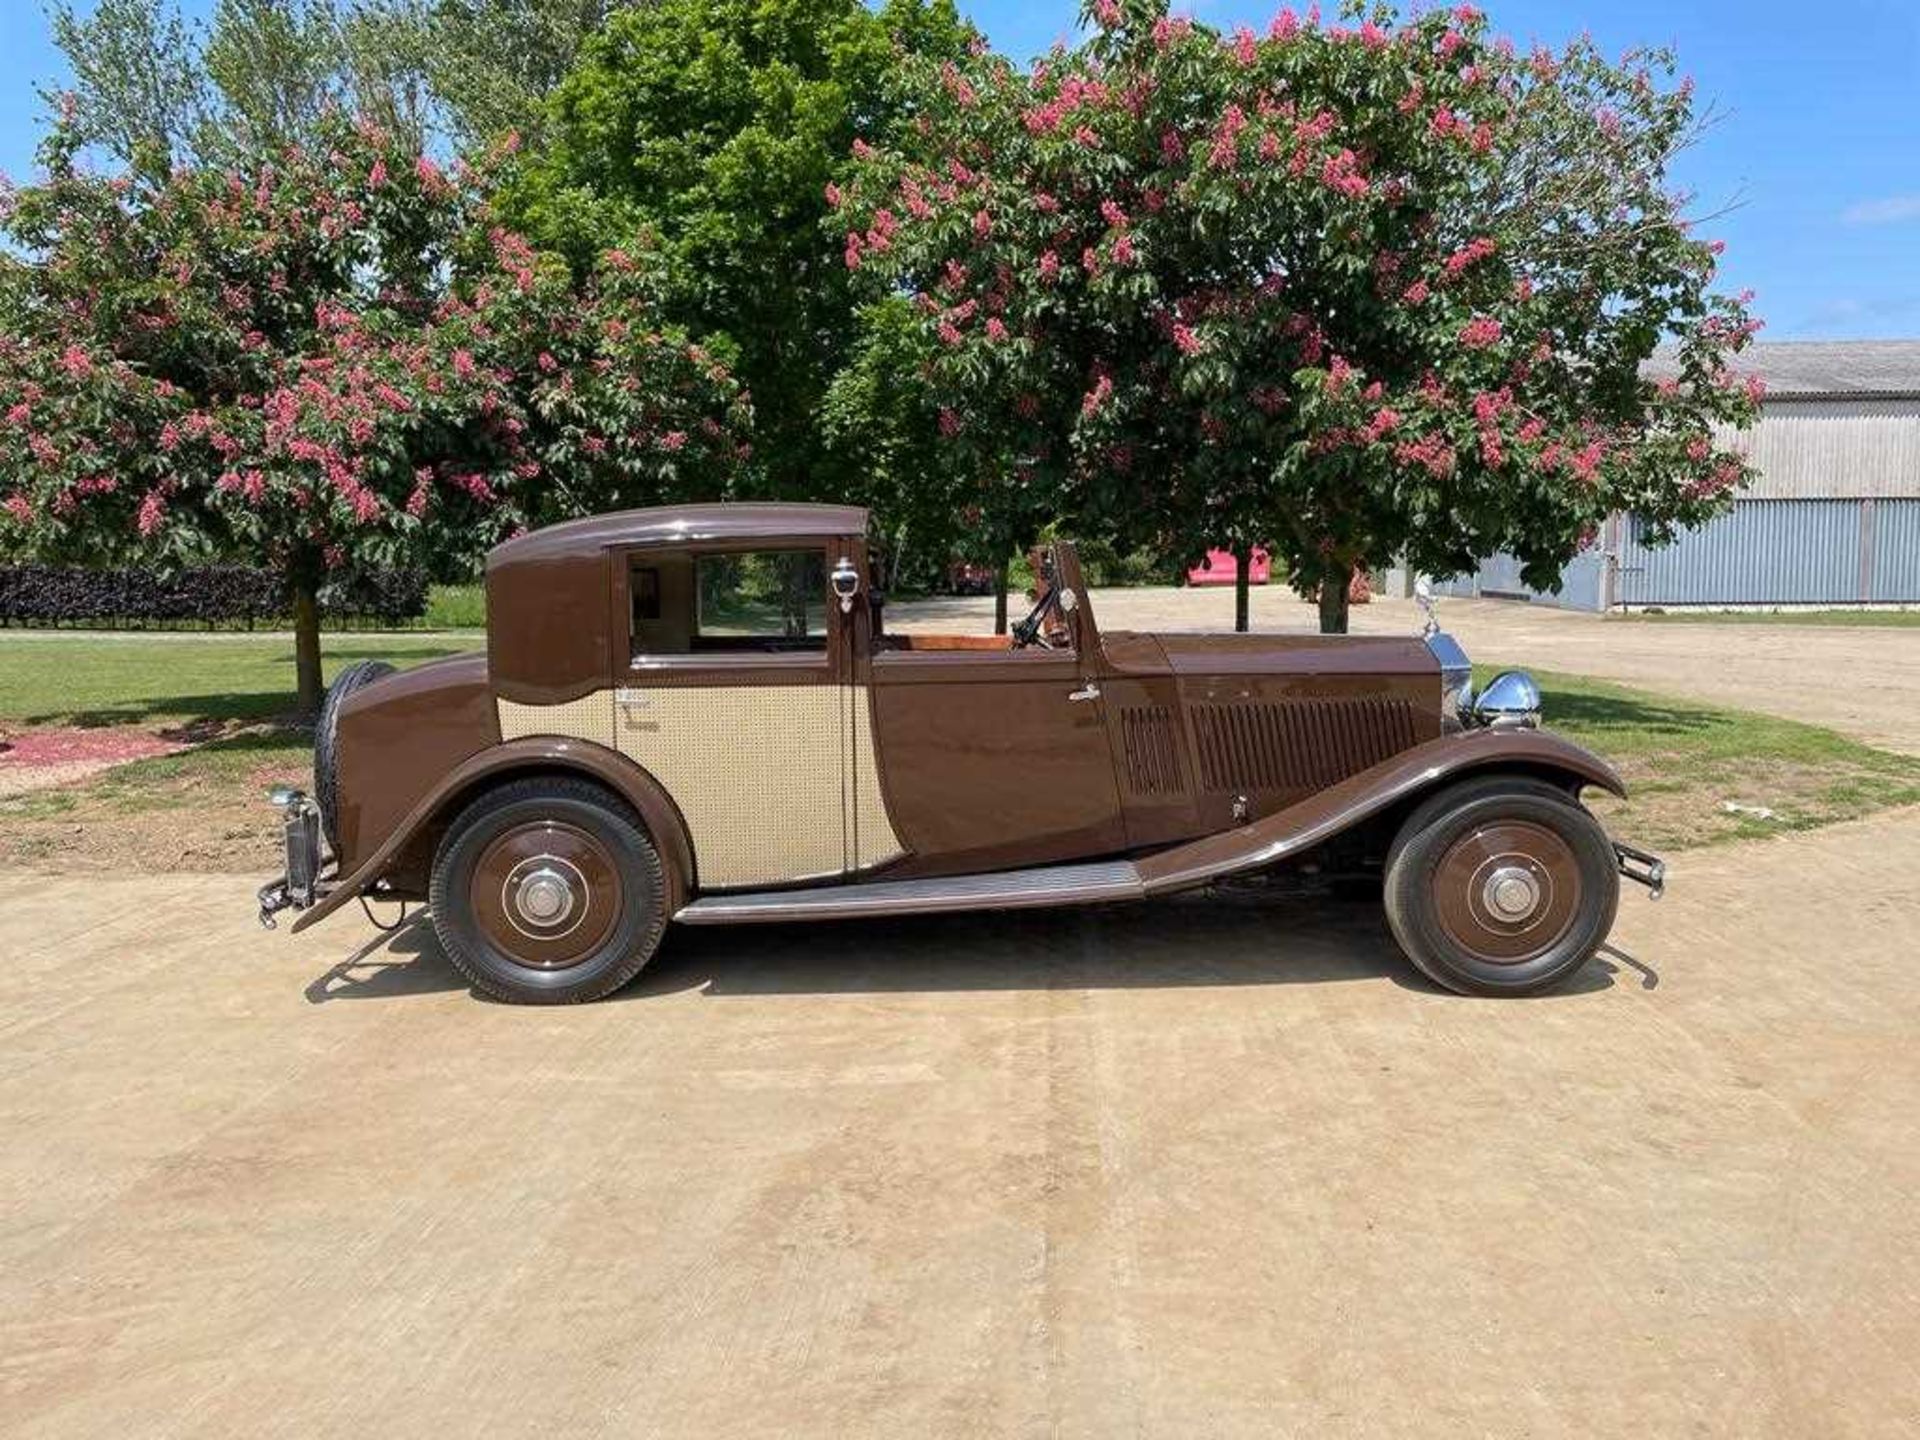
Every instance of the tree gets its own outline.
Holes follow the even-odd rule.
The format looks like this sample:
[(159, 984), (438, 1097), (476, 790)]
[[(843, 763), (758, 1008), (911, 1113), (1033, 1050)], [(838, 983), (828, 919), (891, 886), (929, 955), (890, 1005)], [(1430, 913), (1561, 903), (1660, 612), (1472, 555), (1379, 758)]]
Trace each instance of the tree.
[(427, 29), (431, 39), (426, 65), (433, 89), (454, 133), (468, 144), (487, 145), (516, 130), (530, 142), (538, 136), (545, 98), (571, 69), (585, 40), (630, 0), (438, 0), (431, 7)]
[(678, 332), (655, 323), (658, 289), (649, 258), (616, 251), (601, 256), (577, 289), (565, 263), (540, 255), (491, 216), (484, 177), (462, 167), (450, 174), (375, 127), (333, 122), (330, 144), (289, 150), (246, 171), (180, 170), (161, 181), (84, 174), (72, 164), (78, 135), (57, 127), (43, 153), (48, 179), (17, 194), (3, 228), (16, 253), (0, 257), (0, 554), (25, 558), (183, 565), (227, 558), (273, 563), (286, 574), (295, 614), (300, 705), (311, 712), (320, 688), (316, 594), (323, 578), (366, 565), (474, 563), (489, 545), (527, 526), (590, 510), (708, 495), (725, 486), (745, 455), (746, 398), (722, 365)]
[[(1757, 395), (1734, 382), (1725, 361), (1757, 328), (1739, 299), (1712, 293), (1717, 246), (1694, 237), (1665, 178), (1694, 125), (1691, 93), (1660, 54), (1609, 63), (1586, 41), (1525, 56), (1493, 38), (1471, 5), (1399, 22), (1388, 5), (1352, 8), (1348, 24), (1326, 27), (1283, 10), (1264, 36), (1219, 33), (1167, 14), (1163, 0), (1097, 0), (1090, 40), (1023, 73), (996, 56), (910, 69), (915, 126), (858, 158), (839, 216), (845, 263), (881, 291), (905, 290), (918, 308), (913, 360), (946, 418), (948, 468), (984, 479), (989, 513), (1030, 517), (1036, 483), (1084, 527), (1179, 554), (1266, 543), (1303, 594), (1318, 594), (1323, 630), (1344, 631), (1351, 573), (1398, 557), (1438, 575), (1458, 572), (1494, 550), (1517, 554), (1529, 583), (1546, 586), (1612, 510), (1632, 510), (1666, 532), (1711, 516), (1747, 476), (1742, 460), (1714, 444), (1714, 426), (1747, 421)], [(1654, 384), (1639, 369), (1659, 344), (1671, 346), (1678, 380)]]
[(759, 450), (770, 489), (794, 497), (848, 492), (860, 478), (832, 472), (835, 458), (820, 434), (821, 408), (829, 383), (848, 357), (855, 304), (836, 242), (822, 229), (828, 187), (846, 164), (850, 145), (877, 142), (900, 114), (893, 80), (907, 55), (961, 55), (971, 37), (949, 0), (891, 0), (876, 13), (857, 0), (658, 0), (614, 13), (552, 96), (538, 149), (530, 149), (507, 197), (510, 212), (536, 239), (581, 259), (643, 231), (655, 235), (668, 267), (668, 313), (733, 356), (754, 397)]

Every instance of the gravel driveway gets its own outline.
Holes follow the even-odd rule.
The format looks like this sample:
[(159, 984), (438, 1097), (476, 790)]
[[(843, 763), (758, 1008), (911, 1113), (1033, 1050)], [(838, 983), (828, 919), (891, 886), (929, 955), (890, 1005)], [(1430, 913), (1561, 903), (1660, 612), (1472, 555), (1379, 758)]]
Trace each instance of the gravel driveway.
[(253, 928), (245, 879), (197, 876), (101, 881), (0, 874), (0, 1342), (0, 1431), (12, 1436), (670, 1436), (1897, 1435), (1919, 1426), (1920, 1052), (1913, 1043), (1920, 814), (1912, 812), (1686, 859), (1665, 903), (1626, 896), (1614, 951), (1566, 993), (1534, 1001), (1471, 1001), (1431, 991), (1395, 957), (1374, 911), (1312, 899), (1241, 895), (1094, 912), (677, 935), (628, 999), (566, 1012), (504, 1008), (470, 999), (418, 928), (386, 941), (349, 915), (297, 940)]

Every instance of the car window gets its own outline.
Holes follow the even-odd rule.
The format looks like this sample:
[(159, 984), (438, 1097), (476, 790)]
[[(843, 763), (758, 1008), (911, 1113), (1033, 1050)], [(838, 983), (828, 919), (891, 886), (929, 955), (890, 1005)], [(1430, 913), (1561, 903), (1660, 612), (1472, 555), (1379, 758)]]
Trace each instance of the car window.
[(783, 649), (824, 650), (828, 625), (828, 589), (823, 550), (811, 549), (703, 554), (695, 558), (693, 648), (773, 647)]

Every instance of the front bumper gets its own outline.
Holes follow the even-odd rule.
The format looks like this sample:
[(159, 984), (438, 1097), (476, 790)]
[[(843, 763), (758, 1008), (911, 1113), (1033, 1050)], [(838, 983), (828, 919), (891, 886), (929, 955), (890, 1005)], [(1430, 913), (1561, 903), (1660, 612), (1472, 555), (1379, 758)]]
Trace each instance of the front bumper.
[(284, 909), (308, 909), (330, 889), (329, 879), (322, 874), (323, 864), (318, 807), (300, 791), (277, 792), (273, 801), (283, 812), (284, 869), (281, 876), (262, 885), (257, 892), (259, 922), (266, 929), (276, 928), (275, 916)]
[(1624, 878), (1646, 886), (1652, 900), (1659, 900), (1664, 892), (1667, 862), (1650, 853), (1614, 839), (1613, 845), (1620, 874)]

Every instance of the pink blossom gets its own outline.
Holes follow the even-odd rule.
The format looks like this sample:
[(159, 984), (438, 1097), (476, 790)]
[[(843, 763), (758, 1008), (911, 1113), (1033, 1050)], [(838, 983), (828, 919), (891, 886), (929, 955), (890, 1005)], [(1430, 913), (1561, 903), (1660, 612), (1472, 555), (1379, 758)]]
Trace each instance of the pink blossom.
[(1388, 31), (1369, 19), (1362, 24), (1359, 33), (1362, 42), (1368, 49), (1379, 49), (1387, 45), (1389, 41)]
[(1370, 188), (1367, 178), (1359, 172), (1357, 156), (1351, 149), (1343, 149), (1328, 158), (1322, 168), (1321, 180), (1324, 185), (1350, 198), (1358, 198), (1367, 194)]
[(166, 511), (165, 500), (157, 490), (148, 492), (140, 504), (136, 521), (139, 534), (144, 537), (152, 535), (164, 522)]
[(1081, 260), (1082, 267), (1090, 277), (1097, 276), (1100, 268), (1099, 258), (1096, 250), (1090, 246), (1083, 249)]
[(68, 375), (76, 379), (86, 379), (92, 372), (92, 360), (85, 350), (75, 344), (68, 344), (63, 351), (59, 363)]
[(852, 153), (856, 158), (864, 161), (872, 158), (875, 153), (872, 147), (863, 139), (856, 137), (852, 144)]
[(1479, 237), (1449, 256), (1445, 262), (1446, 273), (1451, 277), (1456, 277), (1473, 264), (1494, 254), (1498, 248), (1496, 242), (1488, 237)]
[(1097, 148), (1100, 142), (1098, 136), (1091, 127), (1086, 124), (1082, 124), (1076, 128), (1073, 137), (1075, 142), (1084, 148)]
[(379, 188), (387, 182), (388, 174), (384, 159), (376, 158), (368, 174), (368, 185), (372, 188)]
[(1113, 228), (1124, 229), (1128, 224), (1128, 218), (1123, 209), (1109, 197), (1101, 202), (1100, 213), (1108, 225)]
[(850, 270), (857, 270), (861, 264), (862, 243), (859, 234), (849, 233), (846, 239), (845, 250), (845, 265)]
[(1243, 25), (1236, 29), (1233, 39), (1233, 49), (1237, 63), (1244, 67), (1250, 67), (1257, 62), (1257, 47), (1255, 39), (1250, 30)]
[(1060, 261), (1056, 252), (1050, 249), (1042, 253), (1038, 261), (1038, 271), (1044, 283), (1052, 283), (1056, 278), (1060, 269)]
[(1436, 477), (1444, 477), (1452, 473), (1455, 463), (1454, 451), (1444, 436), (1436, 434), (1400, 443), (1395, 450), (1395, 457), (1402, 464), (1420, 466)]
[(1485, 349), (1499, 342), (1503, 333), (1500, 323), (1491, 317), (1477, 316), (1462, 329), (1459, 337), (1461, 344), (1472, 349)]
[(1183, 140), (1177, 131), (1170, 128), (1163, 131), (1160, 137), (1160, 149), (1164, 161), (1169, 164), (1183, 163), (1186, 158), (1186, 148)]
[(1123, 234), (1115, 240), (1113, 247), (1113, 258), (1116, 265), (1127, 266), (1132, 265), (1136, 258), (1135, 248), (1130, 236)]
[(1367, 428), (1368, 437), (1376, 441), (1393, 432), (1400, 425), (1402, 418), (1398, 412), (1390, 407), (1382, 407), (1373, 416)]
[(444, 183), (444, 176), (435, 162), (424, 154), (416, 159), (416, 174), (420, 182), (429, 188), (436, 188)]
[(958, 435), (962, 428), (961, 419), (951, 407), (941, 406), (938, 412), (938, 431), (943, 437), (952, 438)]
[(843, 196), (841, 189), (836, 183), (829, 181), (825, 187), (825, 198), (830, 208), (838, 209), (842, 202)]
[(1271, 23), (1269, 34), (1272, 39), (1283, 42), (1293, 39), (1300, 29), (1298, 18), (1290, 8), (1282, 8)]
[(973, 217), (972, 228), (976, 237), (982, 240), (989, 238), (992, 232), (993, 224), (990, 214), (986, 209), (982, 208)]
[(1464, 122), (1458, 120), (1450, 108), (1442, 106), (1436, 109), (1430, 121), (1429, 130), (1436, 137), (1445, 138), (1465, 128)]
[(31, 420), (31, 408), (26, 402), (19, 402), (10, 407), (6, 414), (7, 424), (18, 427), (28, 425)]
[(963, 339), (962, 333), (948, 320), (942, 319), (937, 328), (937, 335), (942, 344), (951, 347), (957, 347), (962, 343)]
[(677, 452), (683, 449), (687, 441), (687, 435), (685, 431), (675, 429), (667, 432), (660, 437), (660, 444), (662, 448), (670, 452)]
[(1089, 417), (1097, 413), (1111, 396), (1113, 388), (1112, 380), (1105, 372), (1097, 376), (1096, 382), (1083, 398), (1082, 414)]
[(1247, 125), (1247, 119), (1243, 110), (1236, 104), (1228, 104), (1215, 132), (1209, 156), (1209, 165), (1217, 169), (1230, 169), (1238, 162), (1238, 137)]
[(24, 526), (33, 520), (34, 510), (30, 501), (23, 494), (15, 493), (8, 498), (2, 508), (13, 517), (16, 522)]
[(1175, 345), (1183, 354), (1192, 355), (1200, 353), (1204, 347), (1203, 343), (1191, 328), (1183, 324), (1175, 323), (1171, 329), (1171, 337)]
[(996, 342), (1003, 341), (1008, 338), (1008, 331), (1003, 322), (997, 316), (986, 321), (985, 332), (989, 339)]
[(1117, 0), (1099, 0), (1094, 7), (1095, 20), (1103, 29), (1115, 29), (1122, 21), (1122, 12)]

